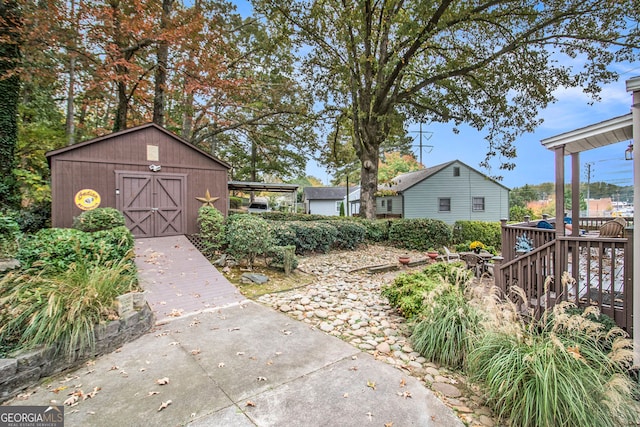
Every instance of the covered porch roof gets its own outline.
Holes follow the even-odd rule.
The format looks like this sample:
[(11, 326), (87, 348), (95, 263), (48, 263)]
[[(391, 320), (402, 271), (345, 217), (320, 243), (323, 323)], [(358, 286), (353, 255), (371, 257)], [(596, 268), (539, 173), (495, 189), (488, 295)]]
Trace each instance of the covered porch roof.
[(564, 146), (564, 154), (568, 155), (585, 151), (633, 139), (633, 132), (632, 113), (617, 117), (555, 136), (541, 140), (542, 145), (547, 149), (554, 150), (560, 146)]

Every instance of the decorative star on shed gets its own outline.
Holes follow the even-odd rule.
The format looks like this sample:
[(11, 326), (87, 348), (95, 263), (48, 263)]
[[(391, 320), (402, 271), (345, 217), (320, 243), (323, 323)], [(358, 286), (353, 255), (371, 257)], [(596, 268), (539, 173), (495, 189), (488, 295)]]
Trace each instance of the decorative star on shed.
[(220, 198), (218, 197), (211, 197), (209, 190), (207, 189), (204, 197), (196, 197), (197, 200), (201, 202), (206, 206), (210, 206), (213, 207), (214, 202), (218, 200)]

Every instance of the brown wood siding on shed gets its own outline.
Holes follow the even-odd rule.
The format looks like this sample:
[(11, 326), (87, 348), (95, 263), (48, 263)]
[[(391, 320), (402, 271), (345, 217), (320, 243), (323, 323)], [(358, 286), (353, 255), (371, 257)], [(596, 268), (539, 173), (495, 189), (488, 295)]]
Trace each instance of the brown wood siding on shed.
[[(182, 174), (186, 176), (186, 190), (184, 200), (186, 227), (186, 234), (197, 233), (197, 212), (202, 204), (196, 197), (204, 197), (208, 188), (212, 197), (221, 197), (213, 205), (226, 216), (228, 211), (227, 169), (225, 165), (195, 149), (179, 139), (152, 126), (148, 126), (131, 132), (103, 137), (95, 142), (59, 150), (51, 155), (52, 223), (53, 227), (71, 227), (74, 217), (83, 212), (75, 206), (74, 196), (81, 189), (93, 189), (101, 195), (101, 207), (116, 207), (116, 171), (151, 173), (149, 166), (153, 164), (162, 166), (158, 174)], [(158, 146), (159, 161), (147, 161), (147, 145)]]

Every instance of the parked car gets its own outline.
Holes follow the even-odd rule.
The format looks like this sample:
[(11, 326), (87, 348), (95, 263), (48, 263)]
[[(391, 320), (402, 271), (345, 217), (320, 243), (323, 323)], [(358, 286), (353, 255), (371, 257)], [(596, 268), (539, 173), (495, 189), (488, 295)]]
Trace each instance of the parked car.
[(248, 210), (249, 213), (255, 213), (266, 212), (270, 211), (270, 209), (267, 201), (254, 201), (249, 205)]

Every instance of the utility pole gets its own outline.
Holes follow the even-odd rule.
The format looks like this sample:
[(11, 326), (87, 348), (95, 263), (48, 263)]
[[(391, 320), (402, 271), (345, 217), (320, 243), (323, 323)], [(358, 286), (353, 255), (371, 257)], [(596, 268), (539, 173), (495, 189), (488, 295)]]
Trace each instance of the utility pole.
[(595, 164), (593, 162), (589, 162), (585, 165), (587, 168), (587, 188), (586, 209), (586, 217), (589, 217), (589, 210), (590, 190), (591, 171), (591, 167)]
[(425, 133), (429, 134), (427, 140), (431, 139), (432, 135), (433, 137), (433, 132), (427, 131), (423, 131), (422, 128), (422, 123), (419, 123), (419, 131), (417, 131), (419, 134), (419, 144), (418, 146), (420, 151), (419, 156), (419, 161), (422, 166), (424, 166), (423, 161), (422, 154), (423, 150), (423, 146), (429, 148), (429, 152), (431, 152), (431, 150), (435, 147), (432, 145), (423, 145), (423, 133)]

